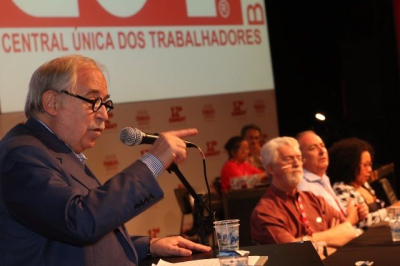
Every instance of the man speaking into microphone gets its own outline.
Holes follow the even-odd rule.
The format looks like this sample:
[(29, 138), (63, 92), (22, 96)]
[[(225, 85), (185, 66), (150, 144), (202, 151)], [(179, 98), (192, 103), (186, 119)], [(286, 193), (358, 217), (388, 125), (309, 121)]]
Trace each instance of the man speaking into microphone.
[(109, 113), (113, 108), (113, 104), (109, 97), (106, 80), (103, 74), (104, 67), (90, 58), (78, 55), (72, 55), (54, 59), (40, 66), (32, 75), (26, 100), (25, 113), (28, 119), (25, 124), (17, 125), (7, 133), (0, 143), (0, 266), (34, 265), (63, 266), (97, 265), (112, 266), (138, 265), (139, 260), (149, 255), (158, 256), (189, 256), (194, 251), (207, 252), (210, 248), (179, 237), (174, 237), (151, 239), (139, 236), (129, 236), (124, 224), (164, 197), (156, 178), (173, 162), (178, 163), (186, 159), (186, 144), (181, 138), (197, 134), (197, 129), (188, 129), (161, 133), (145, 155), (102, 185), (85, 164), (86, 157), (82, 153), (87, 149), (92, 148), (104, 129)]

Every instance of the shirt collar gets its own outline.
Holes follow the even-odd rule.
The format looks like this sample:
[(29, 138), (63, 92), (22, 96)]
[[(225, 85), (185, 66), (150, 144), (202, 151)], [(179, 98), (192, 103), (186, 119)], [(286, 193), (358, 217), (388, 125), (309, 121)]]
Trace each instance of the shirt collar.
[(324, 174), (321, 179), (321, 177), (303, 168), (303, 177), (309, 182), (314, 182), (321, 183), (321, 184), (325, 182), (326, 178), (327, 179), (329, 178)]
[(293, 195), (290, 193), (282, 191), (277, 188), (273, 185), (271, 184), (269, 188), (271, 191), (279, 197), (286, 200), (287, 199), (297, 199), (299, 197), (299, 193), (297, 189), (296, 190), (295, 194)]

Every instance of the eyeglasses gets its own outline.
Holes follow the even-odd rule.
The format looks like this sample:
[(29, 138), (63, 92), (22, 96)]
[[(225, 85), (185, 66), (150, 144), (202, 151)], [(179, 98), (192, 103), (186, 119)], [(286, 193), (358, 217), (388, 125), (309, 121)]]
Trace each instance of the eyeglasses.
[(286, 156), (280, 160), (286, 165), (290, 165), (288, 164), (294, 165), (292, 164), (296, 161), (302, 164), (303, 162), (304, 164), (305, 160), (302, 156), (303, 155), (299, 155), (295, 156)]
[(112, 100), (107, 100), (106, 102), (102, 102), (102, 98), (100, 97), (97, 98), (93, 100), (88, 99), (79, 95), (74, 94), (69, 92), (65, 90), (61, 90), (61, 92), (70, 96), (72, 96), (92, 104), (92, 109), (95, 113), (96, 112), (104, 105), (106, 109), (107, 113), (108, 113), (114, 108)]

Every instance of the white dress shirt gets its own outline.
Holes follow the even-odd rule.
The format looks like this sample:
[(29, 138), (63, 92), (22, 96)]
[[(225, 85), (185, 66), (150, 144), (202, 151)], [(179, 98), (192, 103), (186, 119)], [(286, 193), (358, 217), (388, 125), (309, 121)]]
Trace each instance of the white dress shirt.
[(309, 191), (315, 194), (315, 195), (323, 197), (327, 202), (329, 204), (339, 212), (346, 216), (346, 211), (340, 204), (340, 202), (336, 196), (331, 186), (329, 177), (324, 174), (322, 178), (319, 176), (303, 168), (304, 175), (302, 181), (298, 185), (298, 191)]

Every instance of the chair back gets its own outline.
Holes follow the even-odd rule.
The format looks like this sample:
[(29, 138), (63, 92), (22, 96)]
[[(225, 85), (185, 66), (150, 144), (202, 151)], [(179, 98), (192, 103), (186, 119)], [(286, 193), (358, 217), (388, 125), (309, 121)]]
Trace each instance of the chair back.
[(385, 202), (385, 206), (389, 206), (398, 201), (396, 190), (395, 191), (396, 185), (396, 179), (394, 171), (394, 163), (390, 163), (385, 165), (384, 165), (375, 170), (371, 176), (370, 185), (375, 191), (377, 198)]
[(385, 193), (388, 201), (391, 204), (389, 205), (393, 204), (398, 201), (397, 195), (396, 194), (391, 184), (387, 178), (382, 178), (378, 181), (380, 182)]

